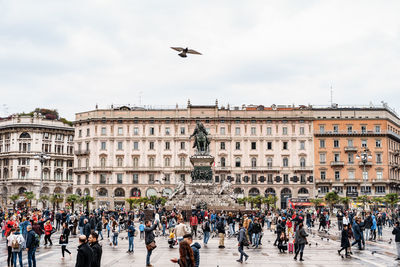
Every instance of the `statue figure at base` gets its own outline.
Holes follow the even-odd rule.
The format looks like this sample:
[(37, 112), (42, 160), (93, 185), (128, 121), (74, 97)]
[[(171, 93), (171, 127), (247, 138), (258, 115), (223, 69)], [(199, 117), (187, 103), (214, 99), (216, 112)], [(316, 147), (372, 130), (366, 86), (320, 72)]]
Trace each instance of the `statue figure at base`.
[(224, 180), (221, 185), (221, 188), (218, 194), (221, 195), (228, 195), (232, 194), (232, 189), (231, 191), (232, 185), (232, 183), (228, 180)]
[(179, 181), (176, 187), (173, 192), (169, 197), (170, 201), (175, 195), (185, 195), (186, 193), (185, 184), (183, 180), (179, 180)]

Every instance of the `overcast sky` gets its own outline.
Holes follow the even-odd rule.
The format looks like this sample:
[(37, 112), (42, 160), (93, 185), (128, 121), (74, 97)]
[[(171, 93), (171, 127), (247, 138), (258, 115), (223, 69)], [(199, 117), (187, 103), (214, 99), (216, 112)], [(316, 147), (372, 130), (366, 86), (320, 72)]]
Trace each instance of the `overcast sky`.
[[(400, 1), (347, 1), (297, 1), (235, 0), (169, 1), (164, 0), (128, 1), (62, 1), (0, 0), (0, 114), (29, 111), (37, 107), (57, 108), (63, 116), (74, 120), (74, 113), (94, 109), (96, 102), (101, 108), (113, 104), (140, 104), (173, 106), (177, 103), (184, 106), (189, 98), (192, 104), (214, 104), (217, 98), (222, 105), (261, 104), (305, 104), (326, 105), (330, 104), (330, 87), (333, 86), (333, 102), (345, 105), (367, 105), (371, 102), (378, 104), (383, 100), (398, 111), (400, 107)], [(187, 46), (204, 54), (180, 58), (169, 46)]]

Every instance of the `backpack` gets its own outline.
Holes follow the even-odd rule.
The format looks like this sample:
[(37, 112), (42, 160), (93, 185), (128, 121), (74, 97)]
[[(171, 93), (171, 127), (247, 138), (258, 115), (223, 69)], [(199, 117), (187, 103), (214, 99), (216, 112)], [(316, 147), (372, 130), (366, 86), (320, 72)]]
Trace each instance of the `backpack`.
[(18, 250), (20, 249), (20, 245), (18, 241), (18, 238), (16, 237), (14, 237), (12, 241), (11, 246), (13, 250)]
[(34, 233), (33, 246), (35, 247), (39, 247), (40, 245), (40, 236), (36, 233)]
[(209, 222), (207, 221), (203, 223), (203, 228), (202, 226), (203, 231), (210, 232), (211, 229), (210, 228)]

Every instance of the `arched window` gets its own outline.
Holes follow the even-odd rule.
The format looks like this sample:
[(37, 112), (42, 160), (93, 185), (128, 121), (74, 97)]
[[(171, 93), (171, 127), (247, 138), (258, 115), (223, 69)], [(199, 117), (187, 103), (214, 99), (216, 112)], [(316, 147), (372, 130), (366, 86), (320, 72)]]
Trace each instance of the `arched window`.
[(76, 189), (76, 194), (80, 196), (82, 195), (82, 193), (81, 189), (77, 188), (79, 189)]
[(256, 188), (252, 188), (251, 190), (250, 188), (249, 195), (250, 196), (258, 196), (260, 193), (258, 189)]
[(20, 187), (18, 190), (19, 195), (20, 195), (24, 194), (27, 190), (25, 187)]
[(185, 157), (180, 157), (180, 167), (185, 167), (185, 163), (186, 159)]
[(115, 193), (115, 197), (123, 197), (125, 196), (125, 192), (124, 189), (120, 188), (117, 188), (114, 193)]
[(123, 158), (119, 157), (117, 159), (117, 165), (118, 167), (122, 167), (123, 163)]
[(166, 167), (170, 167), (170, 158), (169, 157), (165, 157), (164, 160), (164, 166)]
[(257, 165), (257, 160), (254, 156), (251, 160), (251, 167), (256, 167)]
[(283, 167), (288, 167), (288, 159), (289, 158), (285, 157), (283, 159)]
[(31, 137), (29, 133), (25, 132), (24, 132), (18, 137), (21, 138), (30, 139)]
[(241, 160), (238, 156), (235, 160), (235, 167), (241, 167)]
[(105, 157), (101, 157), (100, 160), (100, 166), (104, 168), (106, 165), (106, 158)]
[(273, 160), (270, 156), (268, 159), (267, 157), (267, 167), (272, 167), (273, 165)]
[(298, 194), (308, 194), (309, 193), (307, 189), (305, 188), (300, 188), (298, 192)]
[(85, 190), (84, 188), (84, 194), (86, 195), (90, 195), (90, 191), (87, 187)]
[(131, 189), (131, 197), (141, 197), (141, 193), (140, 189), (136, 188), (132, 188), (134, 189)]
[(139, 165), (139, 158), (138, 157), (134, 157), (133, 160), (133, 167), (138, 167)]
[(149, 157), (149, 167), (154, 167), (154, 163), (155, 163), (154, 157)]
[(221, 163), (221, 167), (225, 167), (226, 165), (226, 161), (225, 157), (221, 157), (220, 161)]
[(274, 189), (272, 188), (267, 188), (265, 191), (265, 196), (267, 197), (269, 195), (275, 195), (276, 193)]
[(300, 160), (300, 167), (305, 167), (306, 165), (306, 159), (303, 157), (301, 157)]
[(103, 188), (99, 188), (101, 189), (98, 191), (98, 196), (102, 197), (106, 197), (108, 194), (108, 193), (107, 189)]

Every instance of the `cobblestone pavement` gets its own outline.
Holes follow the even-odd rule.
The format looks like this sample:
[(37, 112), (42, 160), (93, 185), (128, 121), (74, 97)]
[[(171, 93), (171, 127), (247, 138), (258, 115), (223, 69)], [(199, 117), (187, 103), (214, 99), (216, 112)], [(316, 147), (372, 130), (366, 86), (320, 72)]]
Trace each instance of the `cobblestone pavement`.
[[(340, 243), (335, 240), (338, 236), (338, 231), (333, 229), (331, 230), (329, 235), (325, 234), (320, 234), (315, 231), (308, 239), (312, 246), (307, 246), (305, 250), (304, 257), (305, 261), (302, 263), (294, 261), (292, 254), (279, 254), (277, 248), (272, 245), (276, 235), (265, 229), (262, 241), (263, 244), (261, 249), (250, 249), (246, 250), (250, 257), (246, 263), (240, 264), (235, 261), (240, 257), (237, 248), (237, 241), (233, 238), (225, 238), (225, 249), (218, 249), (218, 238), (214, 238), (209, 241), (208, 247), (202, 247), (200, 251), (201, 255), (201, 261), (200, 266), (220, 266), (218, 267), (245, 266), (399, 266), (395, 260), (396, 256), (396, 251), (394, 241), (389, 245), (389, 241), (392, 237), (390, 228), (385, 228), (383, 241), (372, 242), (368, 241), (366, 246), (366, 250), (359, 252), (355, 245), (353, 248), (353, 256), (349, 259), (342, 259), (337, 253)], [(128, 240), (119, 238), (119, 246), (116, 248), (110, 247), (106, 239), (100, 241), (103, 247), (102, 266), (106, 267), (125, 266), (145, 266), (145, 260), (146, 254), (144, 242), (137, 237), (135, 240), (135, 252), (131, 254), (126, 253), (128, 245)], [(66, 256), (64, 260), (61, 259), (61, 249), (58, 243), (59, 234), (56, 233), (52, 238), (54, 245), (50, 248), (45, 248), (41, 247), (36, 254), (37, 256), (38, 266), (75, 266), (77, 241), (76, 237), (71, 238), (68, 247), (72, 253), (72, 257)], [(170, 262), (170, 259), (178, 256), (178, 250), (176, 247), (172, 249), (169, 248), (165, 237), (157, 237), (156, 241), (158, 246), (153, 253), (151, 260), (152, 264), (156, 267), (163, 266), (179, 266)], [(5, 240), (3, 238), (0, 253), (0, 266), (6, 266), (7, 253), (5, 245)], [(26, 258), (26, 252), (24, 252), (24, 266), (28, 266)], [(127, 237), (125, 232), (120, 234), (120, 237)], [(203, 246), (201, 240), (194, 240), (199, 242)]]

